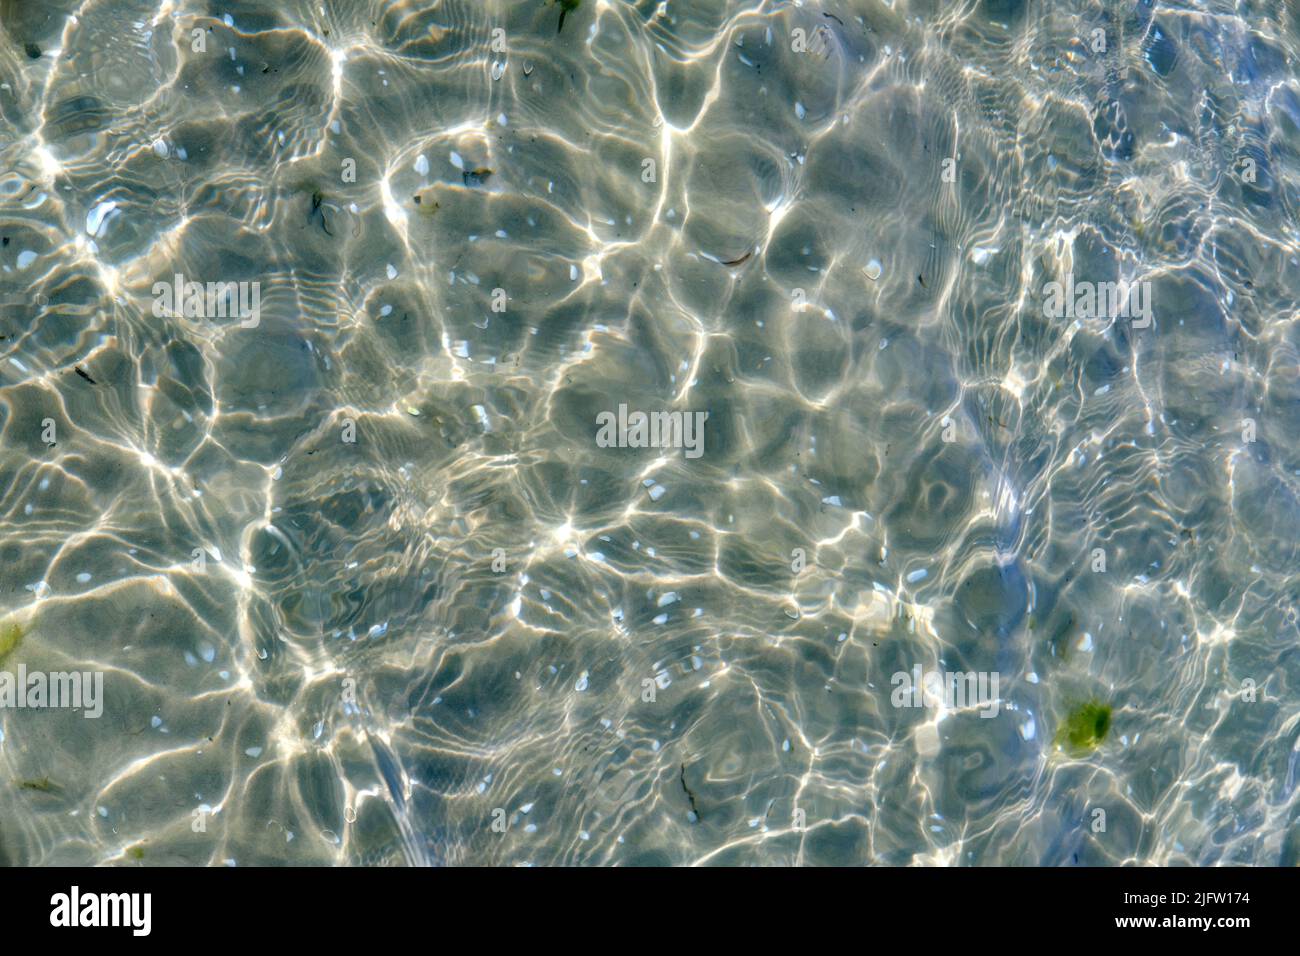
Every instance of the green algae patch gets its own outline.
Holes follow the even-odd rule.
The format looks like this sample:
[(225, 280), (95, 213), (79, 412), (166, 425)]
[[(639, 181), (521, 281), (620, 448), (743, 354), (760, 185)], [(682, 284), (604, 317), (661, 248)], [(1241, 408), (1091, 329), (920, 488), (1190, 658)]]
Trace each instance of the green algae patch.
[(1111, 706), (1094, 700), (1073, 709), (1067, 716), (1063, 724), (1058, 728), (1053, 742), (1056, 747), (1075, 757), (1087, 755), (1099, 747), (1108, 734), (1111, 726), (1112, 712)]
[(0, 623), (0, 665), (18, 647), (26, 633), (21, 624), (14, 620), (10, 620)]

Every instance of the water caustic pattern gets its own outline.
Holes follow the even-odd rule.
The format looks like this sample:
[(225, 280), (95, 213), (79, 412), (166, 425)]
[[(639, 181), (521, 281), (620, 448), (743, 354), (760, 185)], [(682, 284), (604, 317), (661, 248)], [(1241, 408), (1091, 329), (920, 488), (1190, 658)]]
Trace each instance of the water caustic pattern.
[[(1300, 15), (1278, 2), (609, 0), (371, 0), (2, 0), (0, 21), (0, 857), (14, 864), (1294, 864), (1300, 860), (1300, 226)], [(97, 707), (54, 706), (58, 673), (103, 679)], [(51, 675), (47, 703), (20, 700), (34, 674)]]

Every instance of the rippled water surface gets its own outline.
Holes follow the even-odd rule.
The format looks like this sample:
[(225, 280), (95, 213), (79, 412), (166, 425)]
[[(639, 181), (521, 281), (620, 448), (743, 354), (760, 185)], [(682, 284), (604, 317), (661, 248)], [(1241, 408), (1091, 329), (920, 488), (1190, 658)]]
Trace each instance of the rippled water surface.
[[(0, 859), (13, 864), (1294, 864), (1300, 861), (1300, 9), (1288, 1), (676, 0), (405, 0), (0, 0), (0, 671), (102, 675), (101, 716), (67, 707), (0, 708)], [(620, 410), (702, 417), (695, 447), (609, 447), (600, 426)], [(897, 675), (958, 671), (994, 681), (979, 702), (899, 694)], [(1129, 310), (1054, 307), (1051, 286), (1138, 289)], [(244, 313), (215, 298), (175, 309), (175, 278), (245, 290)], [(1072, 746), (1079, 713), (1100, 715)]]

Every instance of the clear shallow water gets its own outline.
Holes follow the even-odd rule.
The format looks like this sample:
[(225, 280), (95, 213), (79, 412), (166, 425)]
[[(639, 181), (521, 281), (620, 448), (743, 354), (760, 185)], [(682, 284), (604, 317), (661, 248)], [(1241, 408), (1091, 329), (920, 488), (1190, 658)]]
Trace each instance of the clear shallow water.
[[(1297, 863), (1300, 724), (1300, 393), (1297, 12), (1287, 4), (585, 2), (565, 18), (545, 3), (4, 3), (0, 9), (0, 610), (25, 634), (3, 669), (102, 671), (103, 714), (0, 708), (0, 856), (9, 863), (880, 864)], [(597, 416), (628, 409), (709, 413), (698, 458), (675, 448), (604, 448)], [(998, 675), (997, 709), (894, 706), (892, 675), (917, 668)], [(1045, 315), (1048, 282), (1146, 282), (1151, 318)], [(158, 313), (155, 282), (258, 282), (258, 320)], [(1114, 708), (1102, 747), (1074, 757), (1051, 745), (1072, 707), (1092, 698)]]

